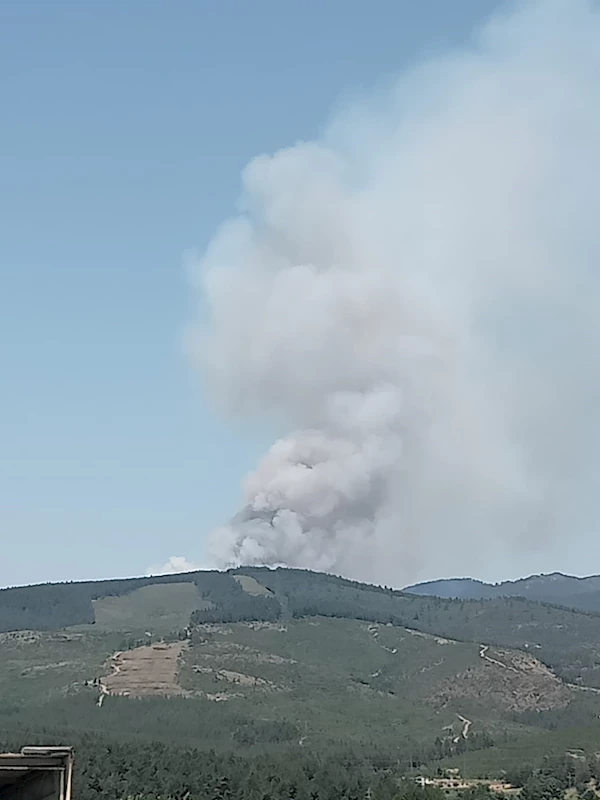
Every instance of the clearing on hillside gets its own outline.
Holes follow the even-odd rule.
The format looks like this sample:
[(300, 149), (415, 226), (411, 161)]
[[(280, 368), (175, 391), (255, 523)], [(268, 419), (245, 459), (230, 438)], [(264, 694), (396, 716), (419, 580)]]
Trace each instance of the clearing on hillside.
[(255, 596), (266, 596), (264, 595), (272, 596), (273, 592), (253, 577), (245, 575), (233, 575), (234, 580), (239, 584), (246, 593)]
[(103, 630), (138, 630), (164, 633), (187, 626), (192, 612), (197, 609), (211, 608), (211, 604), (202, 598), (197, 586), (190, 582), (165, 584), (155, 584), (137, 589), (130, 593), (119, 596), (108, 596), (93, 602), (96, 627)]
[(179, 667), (179, 659), (187, 643), (183, 642), (168, 644), (158, 644), (142, 646), (129, 651), (115, 653), (112, 657), (113, 674), (100, 680), (103, 694), (137, 697), (187, 695), (178, 683)]
[(441, 682), (428, 700), (434, 704), (442, 707), (465, 700), (477, 701), (503, 707), (507, 710), (519, 712), (531, 711), (540, 712), (566, 707), (572, 699), (572, 693), (568, 685), (562, 681), (546, 666), (530, 654), (502, 649), (496, 649), (493, 656), (488, 655), (489, 647), (483, 646), (480, 650), (480, 663)]

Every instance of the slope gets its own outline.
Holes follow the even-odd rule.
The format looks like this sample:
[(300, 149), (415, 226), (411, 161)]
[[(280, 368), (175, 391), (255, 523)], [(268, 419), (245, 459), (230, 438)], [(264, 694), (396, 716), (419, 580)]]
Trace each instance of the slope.
[(409, 627), (423, 632), (465, 641), (529, 650), (567, 681), (600, 688), (600, 615), (581, 612), (516, 598), (470, 601), (441, 599), (433, 597), (420, 597), (389, 589), (357, 583), (321, 573), (290, 569), (242, 568), (243, 573), (252, 575), (268, 587), (281, 602), (287, 614), (294, 617), (311, 616), (317, 614), (341, 618), (354, 618)]
[(600, 611), (600, 576), (592, 576), (581, 578), (556, 572), (545, 575), (535, 575), (514, 581), (506, 581), (496, 584), (491, 584), (469, 578), (456, 578), (425, 582), (406, 587), (404, 591), (414, 594), (456, 599), (492, 599), (502, 597), (522, 597), (526, 599), (560, 605), (586, 611)]
[[(3, 634), (0, 675), (0, 729), (16, 729), (50, 725), (72, 731), (100, 731), (117, 736), (149, 736), (167, 741), (185, 741), (201, 747), (299, 747), (324, 748), (353, 743), (357, 746), (396, 749), (407, 755), (417, 748), (423, 762), (493, 745), (497, 737), (535, 733), (544, 714), (561, 715), (564, 725), (595, 724), (600, 710), (600, 696), (585, 697), (568, 687), (533, 657), (516, 651), (493, 649), (431, 636), (402, 627), (331, 618), (319, 617), (275, 623), (198, 624), (189, 639), (171, 644), (142, 639), (123, 641), (117, 633), (78, 632), (74, 633)], [(173, 677), (168, 684), (154, 665), (169, 657)]]
[[(381, 587), (365, 585), (327, 574), (293, 569), (242, 568), (225, 572), (199, 572), (180, 575), (113, 581), (35, 586), (0, 591), (0, 621), (5, 630), (58, 630), (68, 627), (93, 625), (95, 629), (128, 630), (133, 634), (166, 633), (177, 628), (184, 631), (190, 618), (196, 623), (224, 623), (250, 621), (274, 622), (313, 616), (325, 616), (401, 626), (461, 641), (528, 650), (550, 667), (565, 681), (600, 688), (600, 615), (581, 612), (511, 597), (482, 600), (453, 600), (414, 595)], [(253, 578), (266, 592), (245, 591), (242, 576)]]

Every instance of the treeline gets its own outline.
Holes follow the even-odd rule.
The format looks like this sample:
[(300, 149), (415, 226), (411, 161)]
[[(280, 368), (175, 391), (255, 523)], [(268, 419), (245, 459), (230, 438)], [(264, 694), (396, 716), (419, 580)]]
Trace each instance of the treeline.
[(24, 732), (18, 735), (0, 732), (0, 750), (17, 750), (25, 744), (49, 744), (74, 746), (75, 752), (75, 771), (74, 794), (80, 800), (124, 800), (131, 797), (152, 800), (361, 800), (368, 796), (376, 800), (442, 800), (443, 795), (435, 790), (417, 789), (411, 780), (403, 780), (392, 764), (377, 766), (356, 751), (342, 751), (319, 754), (298, 752), (275, 755), (245, 756), (198, 750), (190, 747), (176, 747), (149, 741), (119, 741), (95, 734), (78, 736), (67, 735), (49, 729), (44, 732)]
[(0, 632), (24, 630), (52, 631), (76, 625), (95, 623), (93, 601), (112, 596), (122, 596), (149, 585), (189, 582), (196, 584), (202, 597), (209, 601), (212, 608), (198, 614), (196, 622), (230, 622), (250, 620), (276, 620), (280, 613), (280, 605), (274, 597), (248, 595), (228, 572), (200, 571), (186, 574), (91, 582), (72, 582), (0, 589)]
[(157, 583), (175, 583), (194, 579), (168, 575), (164, 576), (91, 582), (71, 582), (0, 589), (0, 632), (23, 630), (36, 630), (45, 631), (56, 630), (75, 625), (94, 623), (93, 601), (107, 596), (121, 596), (140, 588)]
[(210, 607), (197, 610), (193, 612), (190, 620), (192, 625), (204, 623), (226, 623), (248, 621), (275, 621), (279, 618), (281, 611), (280, 604), (274, 595), (252, 595), (245, 591), (230, 573), (208, 572), (203, 574), (197, 582), (202, 598), (210, 603)]
[(0, 590), (0, 631), (35, 630), (53, 630), (72, 625), (90, 623), (94, 622), (94, 613), (89, 589), (81, 588), (68, 584), (48, 584), (31, 587), (8, 588)]

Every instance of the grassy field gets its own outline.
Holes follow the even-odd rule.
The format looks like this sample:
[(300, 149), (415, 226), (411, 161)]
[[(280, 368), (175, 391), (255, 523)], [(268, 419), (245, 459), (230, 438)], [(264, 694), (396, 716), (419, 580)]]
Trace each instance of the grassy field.
[(241, 575), (234, 575), (233, 578), (242, 588), (246, 592), (251, 595), (258, 596), (267, 595), (271, 595), (272, 593), (258, 581), (253, 577), (239, 574)]
[(173, 630), (184, 628), (188, 625), (191, 613), (196, 609), (209, 608), (211, 604), (202, 599), (197, 586), (193, 583), (157, 584), (141, 588), (120, 596), (105, 597), (93, 602), (95, 621), (95, 627), (108, 631), (120, 630), (139, 631), (149, 631), (157, 633), (167, 633)]

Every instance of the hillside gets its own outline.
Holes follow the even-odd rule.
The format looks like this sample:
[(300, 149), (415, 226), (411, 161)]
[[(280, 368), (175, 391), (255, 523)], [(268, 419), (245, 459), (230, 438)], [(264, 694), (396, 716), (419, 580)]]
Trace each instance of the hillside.
[[(351, 581), (322, 573), (291, 569), (242, 568), (225, 572), (207, 571), (157, 577), (80, 583), (54, 584), (0, 590), (0, 631), (34, 630), (51, 631), (76, 626), (93, 626), (95, 631), (151, 631), (162, 634), (185, 629), (191, 619), (196, 623), (223, 623), (253, 621), (273, 622), (316, 616), (361, 620), (404, 627), (465, 642), (529, 650), (567, 681), (600, 688), (600, 616), (515, 597), (502, 597), (483, 600), (454, 600), (417, 595)], [(252, 579), (260, 591), (254, 591), (243, 583)]]
[(600, 612), (600, 576), (592, 576), (581, 578), (556, 572), (545, 575), (536, 575), (514, 581), (506, 581), (496, 584), (492, 584), (469, 578), (447, 579), (425, 582), (406, 587), (404, 591), (413, 594), (453, 599), (493, 599), (503, 597), (522, 597), (528, 600), (554, 604), (586, 611)]
[(465, 601), (416, 596), (319, 573), (287, 569), (246, 568), (225, 572), (201, 572), (154, 578), (25, 587), (0, 591), (0, 616), (5, 632), (0, 635), (0, 734), (76, 741), (91, 734), (134, 748), (141, 741), (255, 757), (313, 758), (324, 752), (347, 763), (347, 753), (366, 762), (365, 770), (392, 768), (399, 773), (460, 759), (476, 773), (479, 763), (500, 770), (526, 742), (528, 752), (539, 753), (538, 742), (544, 741), (545, 752), (596, 743), (600, 732), (600, 616), (513, 598)]

